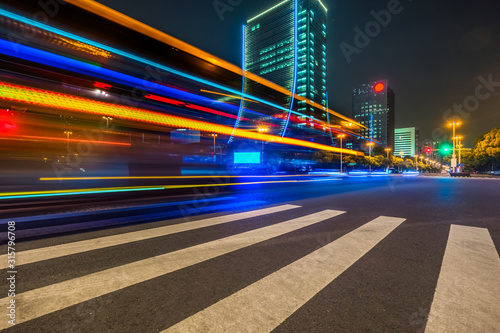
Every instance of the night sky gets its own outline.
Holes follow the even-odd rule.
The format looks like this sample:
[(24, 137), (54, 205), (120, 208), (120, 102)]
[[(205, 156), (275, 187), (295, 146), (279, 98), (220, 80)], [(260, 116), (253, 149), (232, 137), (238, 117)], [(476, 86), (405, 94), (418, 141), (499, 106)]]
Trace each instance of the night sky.
[[(476, 137), (493, 128), (500, 126), (500, 19), (500, 0), (461, 1), (457, 0), (400, 0), (401, 12), (392, 16), (392, 21), (370, 40), (369, 44), (351, 57), (351, 63), (347, 62), (339, 46), (343, 42), (354, 46), (355, 27), (365, 30), (365, 25), (374, 19), (369, 12), (387, 9), (390, 0), (322, 0), (328, 9), (329, 20), (328, 35), (328, 84), (330, 108), (351, 117), (352, 87), (357, 84), (387, 78), (396, 95), (396, 127), (418, 127), (423, 141), (427, 139), (442, 140), (444, 135), (432, 132), (444, 126), (446, 111), (456, 104), (461, 105), (467, 99), (469, 112), (464, 107), (465, 123), (459, 133), (465, 136), (465, 145), (470, 147)], [(232, 10), (224, 12), (221, 19), (214, 6), (214, 0), (101, 0), (100, 2), (193, 45), (235, 64), (241, 66), (241, 26), (249, 19), (282, 0), (218, 0), (226, 4), (233, 3)], [(486, 89), (479, 90), (483, 100), (474, 99), (481, 75), (487, 82), (490, 75), (497, 84), (492, 94)]]

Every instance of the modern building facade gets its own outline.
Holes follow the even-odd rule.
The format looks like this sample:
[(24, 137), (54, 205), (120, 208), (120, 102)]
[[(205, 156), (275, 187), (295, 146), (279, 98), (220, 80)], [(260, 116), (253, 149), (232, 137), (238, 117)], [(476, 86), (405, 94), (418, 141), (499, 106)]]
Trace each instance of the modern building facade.
[(374, 82), (357, 85), (353, 90), (353, 116), (356, 121), (367, 127), (367, 129), (362, 129), (360, 133), (361, 135), (374, 141), (376, 144), (386, 148), (391, 148), (394, 152), (395, 110), (395, 98), (393, 90), (388, 85), (387, 79)]
[[(285, 0), (260, 14), (248, 20), (245, 29), (245, 69), (264, 78), (317, 103), (327, 107), (327, 9), (320, 0)], [(298, 112), (326, 119), (313, 108), (299, 101)], [(295, 37), (297, 37), (297, 49), (295, 45)]]
[[(327, 122), (329, 117), (327, 109), (327, 9), (320, 0), (285, 0), (275, 5), (254, 17), (248, 20), (244, 28), (244, 70), (257, 75), (305, 98), (299, 101), (292, 96), (281, 96), (282, 100), (276, 101), (286, 109), (294, 111), (294, 116), (299, 122), (303, 120), (303, 127), (315, 120)], [(244, 86), (244, 91), (250, 94), (257, 94), (262, 92), (257, 83), (249, 79), (245, 79)], [(286, 111), (280, 110), (285, 116), (279, 130), (285, 131), (289, 118)], [(255, 109), (255, 105), (245, 102), (246, 107)], [(314, 106), (310, 105), (305, 99), (314, 102)]]
[(395, 129), (395, 143), (394, 154), (398, 156), (402, 155), (405, 156), (413, 156), (418, 155), (417, 146), (418, 139), (417, 137), (418, 131), (413, 126), (408, 128), (403, 128)]

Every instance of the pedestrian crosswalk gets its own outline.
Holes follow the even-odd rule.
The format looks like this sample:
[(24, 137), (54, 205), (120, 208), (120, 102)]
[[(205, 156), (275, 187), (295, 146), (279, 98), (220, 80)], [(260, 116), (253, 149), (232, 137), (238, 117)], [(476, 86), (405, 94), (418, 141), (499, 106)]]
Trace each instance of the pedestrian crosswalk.
[[(135, 246), (140, 242), (158, 241), (174, 235), (190, 238), (190, 233), (212, 227), (233, 226), (238, 223), (244, 224), (256, 218), (264, 218), (277, 222), (254, 226), (250, 223), (245, 230), (235, 229), (233, 234), (191, 246), (114, 266), (43, 286), (26, 289), (16, 295), (16, 327), (9, 324), (7, 320), (0, 320), (0, 330), (7, 329), (22, 332), (51, 332), (66, 331), (57, 325), (63, 315), (66, 321), (75, 321), (73, 326), (86, 325), (81, 331), (92, 331), (97, 323), (72, 317), (72, 313), (65, 310), (117, 293), (122, 293), (131, 303), (111, 302), (106, 305), (107, 314), (125, 318), (134, 301), (142, 296), (133, 287), (154, 283), (158, 279), (183, 270), (202, 266), (248, 249), (258, 248), (270, 241), (285, 237), (295, 240), (325, 225), (335, 228), (340, 218), (356, 219), (357, 226), (342, 233), (338, 238), (328, 241), (269, 272), (250, 283), (241, 286), (201, 309), (184, 304), (187, 315), (173, 323), (154, 308), (162, 305), (151, 305), (151, 318), (138, 318), (129, 332), (136, 332), (142, 321), (155, 321), (154, 329), (143, 326), (142, 332), (271, 332), (292, 316), (354, 265), (358, 263), (376, 247), (389, 240), (394, 232), (409, 222), (403, 217), (380, 216), (366, 219), (333, 208), (316, 211), (296, 205), (286, 204), (173, 224), (23, 251), (17, 253), (18, 271), (29, 270), (45, 263), (70, 261), (76, 256), (88, 253), (105, 252), (119, 246)], [(444, 332), (497, 332), (500, 319), (500, 278), (500, 261), (498, 253), (487, 229), (455, 225), (451, 225), (444, 256), (425, 328), (425, 333)], [(280, 253), (264, 252), (266, 256), (258, 257), (260, 261), (271, 260)], [(7, 256), (0, 256), (0, 268), (6, 269)], [(5, 309), (11, 298), (0, 299), (0, 306)], [(110, 332), (128, 332), (123, 328), (108, 327)], [(289, 245), (285, 242), (278, 249), (286, 252)], [(181, 280), (173, 282), (185, 287)], [(162, 297), (167, 299), (171, 296), (166, 293)], [(376, 260), (391, 260), (391, 258), (379, 258)], [(202, 290), (211, 289), (208, 284)], [(22, 281), (27, 286), (29, 281)], [(302, 328), (296, 331), (307, 331)]]
[(251, 332), (270, 332), (337, 277), (404, 221), (404, 219), (396, 218), (380, 217), (370, 222), (339, 239), (302, 258), (246, 288), (170, 328), (163, 332), (237, 332), (242, 327)]

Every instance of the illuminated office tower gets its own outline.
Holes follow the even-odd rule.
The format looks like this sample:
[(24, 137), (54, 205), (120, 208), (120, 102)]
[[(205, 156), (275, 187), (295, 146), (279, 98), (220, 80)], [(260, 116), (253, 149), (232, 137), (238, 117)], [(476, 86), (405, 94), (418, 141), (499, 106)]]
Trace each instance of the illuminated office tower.
[(387, 80), (382, 80), (364, 84), (358, 86), (353, 89), (353, 116), (355, 120), (369, 129), (362, 129), (360, 133), (363, 136), (379, 142), (382, 147), (391, 148), (394, 152), (395, 116), (395, 99), (393, 90), (388, 85)]
[(415, 127), (411, 127), (407, 128), (403, 128), (395, 129), (395, 146), (394, 153), (399, 156), (402, 151), (403, 156), (415, 156), (417, 153), (416, 147), (417, 149), (418, 132)]
[[(327, 108), (327, 9), (320, 0), (286, 0), (275, 5), (247, 21), (244, 31), (244, 66), (246, 71), (262, 77), (317, 104), (315, 108), (303, 100), (298, 100), (289, 95), (282, 98), (279, 103), (288, 109), (292, 109), (296, 112), (299, 119), (328, 121)], [(258, 84), (246, 79), (244, 90), (250, 93), (254, 93), (254, 86)]]

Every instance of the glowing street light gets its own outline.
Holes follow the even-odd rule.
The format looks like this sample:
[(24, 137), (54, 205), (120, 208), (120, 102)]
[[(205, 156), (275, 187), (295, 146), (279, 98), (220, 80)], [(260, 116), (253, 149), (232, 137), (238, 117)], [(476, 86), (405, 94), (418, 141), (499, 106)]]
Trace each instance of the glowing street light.
[[(258, 127), (258, 132), (262, 133), (266, 133), (270, 130), (268, 128), (264, 127)], [(262, 163), (264, 160), (264, 141), (263, 139), (261, 140), (262, 144), (261, 152), (262, 156)]]
[(461, 125), (461, 123), (456, 121), (454, 121), (450, 123), (447, 125), (452, 127), (453, 134), (452, 139), (453, 137), (453, 147), (452, 160), (451, 165), (452, 163), (453, 172), (456, 172), (456, 155), (455, 151), (456, 147), (456, 127)]
[(64, 134), (66, 134), (67, 138), (67, 149), (69, 152), (69, 136), (73, 134), (73, 133), (69, 131), (65, 131)]
[(213, 155), (216, 156), (216, 137), (218, 137), (218, 134), (214, 133), (210, 135), (213, 137)]
[[(455, 139), (457, 141), (458, 153), (458, 164), (461, 165), (461, 158), (462, 142), (463, 136), (456, 136)], [(460, 167), (461, 169), (461, 166)]]
[(102, 118), (106, 120), (107, 128), (106, 126), (106, 131), (110, 130), (109, 129), (109, 121), (113, 120), (113, 118), (111, 117), (103, 116)]
[[(347, 135), (343, 134), (340, 134), (337, 136), (340, 140), (340, 148), (343, 149), (343, 138)], [(340, 162), (340, 167), (341, 167), (340, 171), (342, 174), (343, 170), (343, 153), (341, 149)]]
[(390, 148), (385, 148), (385, 150), (387, 153), (387, 159), (389, 159), (389, 154), (392, 149)]
[(368, 142), (367, 144), (369, 147), (369, 171), (371, 174), (371, 163), (372, 165), (371, 157), (372, 147), (374, 146), (374, 142)]
[[(404, 155), (404, 151), (400, 151), (399, 154), (401, 159), (404, 161), (403, 159)], [(401, 166), (401, 173), (403, 171)], [(399, 166), (398, 169), (399, 171)]]

